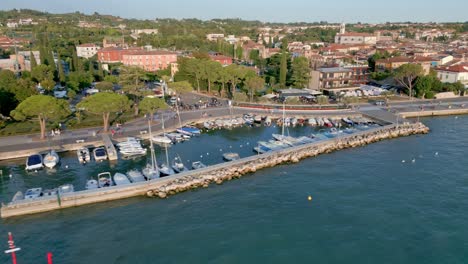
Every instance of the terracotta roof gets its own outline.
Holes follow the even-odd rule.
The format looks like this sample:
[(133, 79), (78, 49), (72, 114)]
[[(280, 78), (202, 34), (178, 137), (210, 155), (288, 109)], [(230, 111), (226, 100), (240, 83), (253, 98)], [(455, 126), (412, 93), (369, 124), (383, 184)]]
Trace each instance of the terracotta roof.
[(79, 45), (76, 47), (97, 47), (97, 45), (90, 43), (87, 43)]
[(409, 63), (414, 62), (412, 63), (423, 62), (432, 62), (433, 60), (432, 58), (428, 57), (412, 57), (398, 56), (400, 57), (395, 57), (384, 59), (377, 60), (376, 63), (392, 63), (405, 62)]
[(340, 34), (336, 34), (339, 36), (347, 36), (351, 37), (355, 36), (362, 37), (374, 37), (374, 35), (372, 34), (366, 33), (350, 32), (346, 32), (348, 33)]
[(460, 65), (456, 65), (447, 67), (440, 67), (436, 69), (440, 71), (457, 72), (468, 72), (468, 64), (462, 65), (463, 64), (458, 64)]

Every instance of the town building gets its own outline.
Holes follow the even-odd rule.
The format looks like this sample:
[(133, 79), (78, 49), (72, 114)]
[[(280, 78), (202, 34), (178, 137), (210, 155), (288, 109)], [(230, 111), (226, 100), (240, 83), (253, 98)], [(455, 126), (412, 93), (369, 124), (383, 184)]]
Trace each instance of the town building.
[(31, 53), (32, 53), (36, 60), (37, 64), (40, 64), (40, 52), (38, 51), (19, 51), (17, 55), (13, 54), (9, 56), (11, 57), (7, 59), (0, 59), (0, 69), (13, 71), (16, 72), (27, 71), (31, 71)]
[(102, 63), (121, 63), (123, 60), (123, 54), (134, 52), (138, 52), (142, 51), (142, 48), (132, 48), (124, 49), (120, 47), (106, 47), (108, 48), (103, 48), (98, 50), (97, 55), (98, 61)]
[(378, 39), (376, 35), (365, 33), (350, 32), (346, 32), (345, 26), (344, 22), (340, 27), (340, 32), (336, 34), (335, 39), (335, 43), (340, 44), (376, 44)]
[(311, 78), (309, 84), (309, 88), (320, 90), (330, 90), (337, 89), (341, 90), (346, 89), (355, 89), (359, 88), (361, 84), (367, 83), (369, 79), (369, 73), (368, 66), (360, 65), (352, 65), (348, 66), (344, 66), (325, 68), (320, 68), (316, 70), (311, 70)]
[(125, 42), (123, 37), (105, 37), (103, 40), (103, 48), (117, 47), (121, 47), (124, 48), (125, 46)]
[(78, 45), (76, 48), (78, 58), (79, 57), (87, 58), (87, 59), (92, 57), (97, 54), (97, 53), (100, 48), (100, 47), (94, 44), (91, 44), (87, 43), (89, 44), (84, 44)]
[(468, 90), (468, 63), (463, 63), (465, 64), (460, 64), (446, 67), (442, 67), (436, 68), (437, 75), (438, 79), (442, 82), (451, 83), (461, 82)]
[(214, 33), (212, 34), (207, 34), (206, 36), (207, 40), (211, 41), (215, 41), (219, 39), (223, 39), (224, 38), (224, 34), (218, 34)]
[(223, 65), (223, 66), (227, 66), (232, 64), (233, 62), (233, 58), (231, 57), (226, 56), (222, 55), (210, 55), (211, 60), (216, 61)]
[(173, 52), (165, 51), (149, 51), (142, 50), (138, 51), (126, 52), (122, 54), (122, 63), (127, 66), (134, 66), (139, 67), (147, 71), (155, 71), (168, 68), (172, 63), (177, 63), (177, 54)]
[(434, 61), (435, 60), (429, 57), (412, 57), (398, 56), (400, 57), (395, 57), (384, 59), (377, 60), (375, 64), (375, 67), (377, 71), (392, 71), (396, 69), (405, 64), (409, 64), (409, 63), (421, 65), (426, 75), (429, 74), (430, 68)]

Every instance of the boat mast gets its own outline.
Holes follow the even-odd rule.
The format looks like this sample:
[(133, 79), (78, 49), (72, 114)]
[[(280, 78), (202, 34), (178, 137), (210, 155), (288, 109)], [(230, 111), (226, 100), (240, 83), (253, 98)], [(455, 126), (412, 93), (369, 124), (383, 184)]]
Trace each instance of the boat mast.
[(176, 94), (176, 111), (178, 118), (179, 122), (179, 126), (180, 128), (182, 127), (180, 114), (178, 105), (179, 99), (179, 98)]
[(148, 122), (149, 127), (150, 141), (151, 160), (152, 169), (155, 170), (156, 167), (154, 166), (157, 166), (157, 163), (154, 151), (152, 136), (151, 123), (151, 119), (149, 119)]
[(284, 136), (285, 122), (285, 104), (283, 101), (283, 118), (282, 122), (283, 120), (282, 125), (282, 136)]
[[(165, 149), (166, 161), (166, 165), (169, 166), (169, 160), (167, 148), (167, 144), (165, 142), (164, 145)], [(161, 117), (162, 123), (163, 134), (165, 137), (165, 129), (164, 120), (164, 116), (162, 113)]]

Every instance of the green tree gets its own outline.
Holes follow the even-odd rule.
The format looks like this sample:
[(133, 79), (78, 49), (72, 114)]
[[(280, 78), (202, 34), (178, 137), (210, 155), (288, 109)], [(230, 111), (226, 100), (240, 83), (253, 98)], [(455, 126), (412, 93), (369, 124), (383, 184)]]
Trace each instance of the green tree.
[(54, 76), (52, 68), (50, 66), (43, 64), (39, 65), (36, 66), (36, 67), (32, 69), (31, 74), (32, 80), (38, 83), (42, 82), (44, 80), (49, 79), (53, 79)]
[(298, 57), (293, 60), (292, 65), (292, 80), (294, 85), (298, 88), (304, 88), (308, 86), (310, 78), (310, 71), (308, 59), (304, 57)]
[(105, 91), (113, 91), (113, 84), (112, 82), (102, 81), (104, 82), (97, 83), (95, 87), (98, 90), (102, 92)]
[(102, 115), (103, 121), (103, 129), (106, 133), (108, 131), (109, 127), (110, 114), (114, 112), (121, 112), (125, 111), (129, 109), (131, 105), (131, 101), (124, 95), (114, 93), (106, 92), (98, 93), (84, 98), (84, 100), (77, 104), (77, 108), (83, 108), (89, 113), (98, 115)]
[(31, 70), (37, 66), (37, 62), (35, 57), (32, 51), (30, 53), (30, 60)]
[(248, 89), (250, 97), (250, 103), (251, 101), (252, 103), (254, 94), (259, 91), (265, 87), (265, 81), (263, 78), (256, 76), (249, 78), (246, 81), (246, 85)]
[(112, 84), (117, 84), (119, 82), (119, 78), (117, 76), (113, 75), (108, 75), (104, 77), (104, 81), (114, 83)]
[(155, 98), (145, 97), (140, 103), (140, 110), (147, 114), (151, 117), (151, 121), (153, 121), (156, 111), (166, 109), (168, 107), (164, 100), (164, 99), (159, 98)]
[(395, 70), (394, 74), (394, 78), (397, 82), (405, 87), (409, 90), (409, 96), (411, 100), (413, 94), (412, 93), (414, 82), (417, 78), (424, 75), (424, 71), (421, 65), (417, 64), (404, 64)]
[(218, 77), (216, 81), (221, 84), (220, 96), (226, 96), (226, 88), (225, 90), (226, 85), (232, 77), (229, 75), (229, 71), (224, 67), (222, 67), (217, 76)]
[(66, 80), (66, 77), (63, 66), (61, 56), (62, 55), (58, 54), (58, 71), (57, 69), (58, 73), (59, 80), (61, 84), (65, 84)]
[(183, 60), (184, 64), (183, 63), (182, 67), (190, 77), (194, 78), (196, 82), (197, 86), (197, 92), (200, 92), (200, 81), (202, 78), (204, 74), (204, 70), (202, 66), (204, 60), (194, 59), (189, 59), (187, 60)]
[(54, 80), (50, 78), (48, 78), (43, 80), (42, 80), (40, 84), (41, 84), (41, 85), (46, 91), (51, 92), (54, 88), (56, 84)]
[(236, 55), (237, 59), (242, 60), (243, 58), (243, 49), (241, 45), (238, 45), (236, 48)]
[(142, 89), (143, 87), (142, 81), (145, 76), (145, 71), (138, 67), (128, 66), (124, 66), (120, 68), (119, 84), (122, 86), (123, 91), (131, 95), (134, 102), (134, 115), (137, 116), (139, 112), (139, 108), (138, 105), (141, 97), (144, 93)]
[(208, 85), (207, 89), (208, 93), (211, 93), (211, 86), (214, 81), (217, 80), (219, 73), (222, 69), (222, 65), (218, 62), (210, 60), (204, 60), (201, 65), (203, 70), (202, 77), (206, 80)]
[(283, 52), (281, 55), (281, 60), (279, 78), (279, 83), (283, 88), (286, 86), (287, 70), (288, 72), (287, 65), (287, 53), (283, 51)]
[(90, 86), (93, 80), (93, 76), (90, 74), (86, 72), (70, 72), (67, 79), (67, 87), (68, 87), (76, 91), (78, 91), (85, 88)]
[(178, 82), (176, 82), (168, 83), (168, 87), (176, 93), (178, 94), (185, 93), (193, 91), (193, 88), (189, 81), (180, 81)]
[(47, 121), (56, 120), (60, 120), (64, 118), (70, 114), (69, 106), (67, 101), (44, 95), (33, 95), (22, 102), (11, 112), (11, 116), (16, 120), (23, 121), (30, 118), (37, 117), (40, 124), (41, 135), (41, 139), (44, 139), (46, 135), (46, 125)]

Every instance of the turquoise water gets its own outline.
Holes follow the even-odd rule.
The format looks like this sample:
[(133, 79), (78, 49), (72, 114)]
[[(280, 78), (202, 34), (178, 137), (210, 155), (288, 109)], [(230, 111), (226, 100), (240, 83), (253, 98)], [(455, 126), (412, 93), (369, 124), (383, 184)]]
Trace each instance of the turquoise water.
[[(430, 134), (384, 141), (360, 148), (345, 150), (304, 160), (297, 164), (280, 166), (264, 170), (221, 185), (183, 193), (164, 200), (144, 198), (136, 198), (4, 220), (0, 221), (0, 237), (6, 250), (6, 231), (13, 231), (17, 245), (21, 247), (19, 258), (24, 263), (46, 263), (45, 254), (53, 251), (55, 263), (468, 263), (468, 186), (466, 150), (468, 146), (468, 116), (423, 119), (432, 130)], [(230, 131), (217, 131), (210, 137), (204, 137), (171, 147), (171, 153), (179, 152), (183, 159), (190, 160), (207, 158), (206, 163), (218, 161), (221, 147), (226, 148), (225, 141), (243, 156), (252, 154), (246, 144), (268, 136), (275, 128), (254, 128)], [(35, 174), (22, 175), (22, 166), (1, 164), (14, 175), (12, 179), (3, 177), (1, 191), (2, 199), (13, 194), (16, 187), (29, 188), (39, 184), (52, 186), (64, 182), (85, 183), (87, 173), (98, 173), (107, 165), (111, 171), (125, 170), (126, 166), (143, 165), (145, 160), (120, 162), (112, 166), (104, 164), (73, 167), (71, 154), (68, 169), (63, 164), (56, 174), (47, 175), (46, 170)], [(4, 255), (0, 255), (0, 264), (10, 260)], [(313, 201), (306, 199), (311, 194)]]

